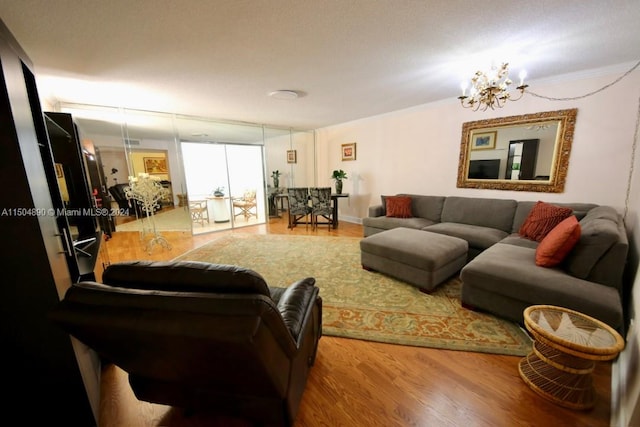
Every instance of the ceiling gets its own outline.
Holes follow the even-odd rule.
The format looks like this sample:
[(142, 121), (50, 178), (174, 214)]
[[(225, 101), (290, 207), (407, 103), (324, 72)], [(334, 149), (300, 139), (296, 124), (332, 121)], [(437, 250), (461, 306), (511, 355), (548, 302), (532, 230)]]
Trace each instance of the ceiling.
[[(48, 101), (112, 106), (306, 129), (313, 129), (441, 100), (456, 101), (462, 80), (468, 80), (477, 69), (488, 69), (492, 63), (510, 62), (513, 80), (521, 69), (527, 69), (530, 81), (549, 79), (566, 74), (634, 63), (640, 59), (640, 4), (639, 0), (542, 0), (528, 2), (508, 0), (210, 0), (135, 0), (83, 1), (63, 0), (0, 0), (0, 16), (34, 63), (40, 95)], [(285, 100), (270, 98), (267, 93), (282, 89), (298, 91), (298, 99)]]

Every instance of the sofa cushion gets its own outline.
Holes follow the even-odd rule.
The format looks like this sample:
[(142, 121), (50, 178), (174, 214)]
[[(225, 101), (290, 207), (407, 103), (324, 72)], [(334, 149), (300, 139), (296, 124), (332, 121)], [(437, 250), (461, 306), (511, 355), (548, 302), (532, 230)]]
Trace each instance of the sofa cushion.
[[(567, 274), (559, 267), (547, 268), (535, 265), (535, 250), (528, 248), (498, 243), (480, 254), (463, 268), (460, 275), (462, 282), (462, 300), (470, 304), (467, 294), (480, 292), (486, 295), (495, 295), (496, 302), (503, 297), (516, 301), (524, 301), (525, 305), (550, 304), (577, 310), (603, 321), (616, 328), (622, 324), (622, 307), (619, 294), (615, 288), (580, 279)], [(499, 314), (500, 310), (490, 310)]]
[(542, 201), (538, 201), (531, 210), (524, 222), (519, 230), (519, 235), (539, 242), (557, 225), (572, 214), (572, 210), (568, 208), (556, 206)]
[(600, 206), (593, 209), (580, 221), (581, 234), (580, 238), (575, 246), (564, 262), (564, 267), (567, 272), (572, 275), (579, 278), (586, 279), (594, 266), (614, 244), (618, 239), (619, 235), (618, 230), (617, 219), (618, 215), (613, 208), (606, 206)]
[(463, 239), (467, 241), (470, 248), (485, 249), (497, 243), (507, 237), (507, 233), (498, 229), (466, 224), (442, 222), (444, 223), (434, 224), (424, 228), (425, 231), (433, 232)]
[(509, 234), (512, 226), (513, 217), (517, 204), (516, 200), (504, 199), (474, 198), (450, 196), (445, 199), (442, 214), (441, 222), (467, 224), (497, 229)]
[(575, 216), (573, 215), (562, 221), (548, 233), (540, 243), (536, 249), (536, 265), (546, 267), (553, 267), (561, 263), (579, 240), (581, 231), (580, 226)]
[(540, 243), (523, 237), (516, 233), (513, 233), (501, 240), (500, 243), (507, 244), (524, 247), (532, 249), (536, 249), (539, 244)]
[(386, 205), (386, 217), (409, 218), (413, 217), (411, 209), (411, 205), (412, 201), (410, 197), (404, 196), (387, 196), (385, 201)]
[(414, 217), (420, 217), (428, 219), (436, 223), (441, 221), (441, 216), (445, 198), (444, 196), (433, 196), (409, 194), (397, 194), (400, 196), (406, 196), (411, 197), (412, 201), (411, 210)]
[(417, 229), (421, 229), (435, 223), (431, 220), (419, 217), (405, 218), (398, 218), (383, 216), (378, 217), (366, 217), (362, 219), (363, 226), (366, 228), (374, 228), (384, 230), (401, 227)]
[[(443, 196), (433, 196), (423, 195), (407, 194), (401, 193), (395, 196), (406, 196), (411, 198), (411, 211), (413, 217), (419, 217), (427, 219), (432, 223), (436, 223), (441, 221), (442, 208), (446, 198)], [(386, 216), (386, 201), (387, 197), (396, 197), (385, 195), (381, 195), (381, 204), (382, 212), (376, 209), (375, 213), (382, 216)], [(372, 216), (370, 211), (370, 216)]]

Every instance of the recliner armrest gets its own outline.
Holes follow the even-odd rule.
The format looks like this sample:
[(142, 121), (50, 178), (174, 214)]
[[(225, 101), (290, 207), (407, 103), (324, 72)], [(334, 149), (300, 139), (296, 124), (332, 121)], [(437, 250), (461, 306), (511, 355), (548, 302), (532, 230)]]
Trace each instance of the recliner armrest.
[(294, 283), (287, 288), (282, 295), (277, 304), (277, 308), (282, 316), (284, 322), (296, 341), (300, 333), (306, 314), (311, 308), (319, 290), (315, 286), (315, 278), (308, 277), (300, 280)]

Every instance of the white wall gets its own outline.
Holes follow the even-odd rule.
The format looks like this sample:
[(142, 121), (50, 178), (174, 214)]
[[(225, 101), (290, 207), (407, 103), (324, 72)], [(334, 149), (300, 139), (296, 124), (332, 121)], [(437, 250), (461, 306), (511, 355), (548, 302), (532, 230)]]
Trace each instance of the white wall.
[[(294, 131), (290, 136), (289, 132), (285, 135), (269, 136), (265, 137), (265, 156), (267, 180), (268, 185), (273, 186), (272, 172), (276, 170), (281, 172), (279, 183), (279, 187), (309, 187), (314, 185), (315, 179), (314, 174), (315, 170), (314, 163), (314, 137), (313, 132), (298, 132)], [(296, 163), (287, 163), (287, 151), (292, 149), (296, 151), (296, 155), (297, 159)]]
[[(477, 112), (462, 108), (454, 93), (451, 100), (421, 106), (324, 128), (317, 130), (318, 160), (318, 185), (331, 184), (329, 176), (333, 169), (344, 169), (350, 178), (344, 182), (344, 191), (350, 193), (349, 203), (340, 204), (340, 218), (357, 222), (367, 215), (368, 206), (379, 203), (381, 194), (407, 193), (505, 198), (528, 200), (587, 202), (611, 205), (623, 211), (640, 86), (640, 70), (636, 70), (617, 84), (600, 93), (576, 101), (550, 101), (527, 94), (521, 100), (508, 103), (504, 108), (495, 111)], [(563, 109), (578, 108), (578, 113), (565, 190), (559, 194), (456, 188), (457, 171), (463, 122)], [(599, 70), (580, 76), (565, 76), (552, 82), (529, 82), (531, 91), (551, 97), (576, 97), (595, 90), (615, 80), (630, 67), (620, 66), (613, 71)], [(341, 161), (341, 143), (357, 142), (357, 159), (353, 161)]]

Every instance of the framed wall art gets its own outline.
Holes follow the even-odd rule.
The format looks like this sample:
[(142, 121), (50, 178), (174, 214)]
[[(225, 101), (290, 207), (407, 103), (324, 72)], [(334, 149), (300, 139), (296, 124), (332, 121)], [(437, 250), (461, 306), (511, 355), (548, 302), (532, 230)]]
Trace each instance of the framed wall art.
[(495, 149), (496, 137), (497, 131), (490, 131), (492, 132), (474, 133), (471, 142), (472, 143), (471, 150)]
[(356, 142), (352, 143), (342, 144), (342, 159), (343, 161), (352, 160), (356, 160)]
[(63, 168), (61, 163), (54, 163), (55, 167), (56, 173), (57, 178), (63, 178), (64, 176)]
[(297, 163), (297, 154), (296, 150), (287, 150), (287, 163)]
[(167, 163), (166, 158), (162, 157), (143, 157), (144, 167), (145, 173), (152, 174), (167, 174), (168, 172)]

